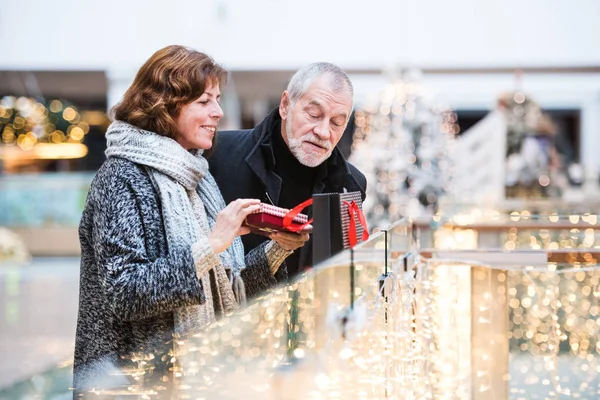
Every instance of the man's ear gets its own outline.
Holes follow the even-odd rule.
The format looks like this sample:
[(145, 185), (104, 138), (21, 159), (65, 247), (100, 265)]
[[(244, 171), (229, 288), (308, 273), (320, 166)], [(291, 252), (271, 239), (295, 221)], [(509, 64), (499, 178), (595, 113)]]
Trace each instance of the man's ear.
[(282, 93), (282, 95), (279, 107), (279, 111), (281, 118), (285, 121), (290, 110), (290, 99), (287, 90)]

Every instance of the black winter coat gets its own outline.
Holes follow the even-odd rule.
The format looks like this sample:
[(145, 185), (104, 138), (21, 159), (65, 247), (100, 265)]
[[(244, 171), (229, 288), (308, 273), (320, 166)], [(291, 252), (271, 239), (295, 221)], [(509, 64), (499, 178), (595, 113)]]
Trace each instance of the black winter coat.
[[(274, 171), (275, 160), (272, 143), (272, 135), (281, 133), (278, 129), (281, 119), (278, 109), (274, 109), (255, 129), (218, 132), (218, 140), (214, 152), (208, 159), (211, 172), (220, 188), (226, 203), (241, 198), (255, 198), (267, 203), (278, 205), (282, 179)], [(365, 199), (367, 183), (363, 174), (345, 159), (337, 147), (327, 161), (327, 174), (326, 179), (318, 181), (313, 189), (313, 193), (330, 193), (348, 191), (360, 191), (363, 199)], [(312, 266), (312, 238), (300, 249), (299, 266), (288, 266), (288, 269), (299, 271), (301, 266)], [(246, 253), (269, 239), (261, 235), (249, 234), (242, 237)], [(280, 281), (288, 278), (282, 274), (287, 268), (280, 268), (276, 278)], [(298, 204), (307, 199), (298, 199)]]

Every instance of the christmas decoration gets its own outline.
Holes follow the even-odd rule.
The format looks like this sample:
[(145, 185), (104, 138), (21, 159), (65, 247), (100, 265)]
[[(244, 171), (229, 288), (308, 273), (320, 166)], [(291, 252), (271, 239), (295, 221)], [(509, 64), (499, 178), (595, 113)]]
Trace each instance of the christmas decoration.
[(556, 133), (556, 128), (549, 116), (543, 114), (538, 104), (522, 92), (502, 93), (498, 100), (498, 108), (506, 120), (506, 154), (505, 181), (507, 197), (545, 197), (551, 194), (559, 195), (558, 189), (565, 186), (566, 177), (557, 174), (558, 164), (557, 156), (554, 146), (554, 137)]
[(377, 101), (366, 105), (363, 110), (356, 111), (356, 129), (350, 161), (365, 174), (369, 183), (367, 199), (364, 206), (368, 222), (371, 227), (384, 226), (405, 216), (414, 216), (427, 212), (432, 213), (435, 209), (439, 198), (449, 190), (451, 166), (448, 155), (453, 136), (459, 132), (456, 115), (449, 110), (435, 104), (428, 96), (423, 86), (418, 83), (419, 75), (418, 71), (408, 70), (395, 75), (380, 95)]
[(17, 146), (25, 151), (33, 149), (36, 144), (41, 143), (57, 144), (68, 143), (80, 143), (89, 130), (89, 125), (81, 120), (81, 116), (75, 106), (63, 100), (54, 99), (46, 103), (32, 98), (7, 96), (0, 99), (0, 131), (3, 144), (9, 146)]

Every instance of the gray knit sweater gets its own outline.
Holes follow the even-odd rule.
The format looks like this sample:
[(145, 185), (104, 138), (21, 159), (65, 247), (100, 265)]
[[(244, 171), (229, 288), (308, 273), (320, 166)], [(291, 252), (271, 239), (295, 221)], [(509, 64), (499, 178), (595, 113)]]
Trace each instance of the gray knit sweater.
[[(162, 380), (168, 373), (174, 326), (173, 312), (175, 308), (204, 303), (204, 291), (198, 278), (191, 248), (168, 248), (159, 198), (148, 175), (142, 167), (121, 158), (109, 158), (100, 169), (94, 179), (88, 195), (79, 229), (82, 255), (81, 260), (79, 306), (74, 359), (74, 388), (81, 389), (93, 387), (126, 385), (133, 383), (119, 371), (140, 367), (132, 358), (143, 356), (154, 369), (153, 373), (157, 380)], [(246, 255), (246, 267), (242, 272), (248, 297), (257, 294), (276, 283), (263, 246)]]

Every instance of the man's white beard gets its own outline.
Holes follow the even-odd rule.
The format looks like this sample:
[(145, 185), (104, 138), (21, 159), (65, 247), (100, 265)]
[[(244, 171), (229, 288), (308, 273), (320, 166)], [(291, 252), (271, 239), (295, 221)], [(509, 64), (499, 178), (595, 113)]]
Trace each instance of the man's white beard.
[[(310, 167), (315, 167), (321, 164), (328, 159), (331, 154), (333, 149), (331, 146), (330, 142), (321, 140), (313, 134), (309, 133), (299, 138), (294, 138), (292, 134), (292, 115), (291, 110), (286, 119), (286, 134), (288, 141), (288, 146), (291, 152), (301, 164)], [(316, 154), (311, 152), (307, 152), (302, 149), (302, 145), (304, 141), (308, 141), (328, 149), (327, 153), (323, 154)]]

